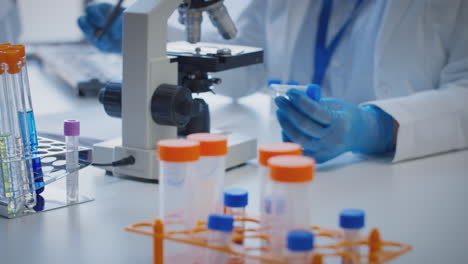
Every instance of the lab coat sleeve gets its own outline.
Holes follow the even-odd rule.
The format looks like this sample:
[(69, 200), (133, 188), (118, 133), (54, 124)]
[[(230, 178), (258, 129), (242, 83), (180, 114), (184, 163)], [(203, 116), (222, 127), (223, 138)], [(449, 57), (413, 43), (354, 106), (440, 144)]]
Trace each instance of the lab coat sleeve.
[[(219, 35), (217, 31), (202, 32), (202, 42), (208, 42), (259, 47), (265, 48), (265, 16), (268, 0), (250, 0), (248, 5), (235, 21), (238, 31), (238, 36), (232, 40), (225, 40)], [(222, 79), (222, 84), (215, 86), (214, 91), (219, 94), (228, 96), (236, 99), (245, 96), (249, 95), (261, 89), (266, 83), (266, 75), (265, 64), (258, 64), (256, 65), (248, 66), (213, 74), (214, 76)], [(184, 34), (180, 27), (169, 26), (169, 40), (184, 39)], [(203, 23), (210, 23), (206, 18)]]
[(394, 162), (421, 157), (438, 153), (467, 148), (468, 144), (468, 33), (466, 27), (468, 23), (468, 3), (461, 1), (462, 5), (459, 10), (456, 25), (451, 38), (447, 63), (440, 74), (439, 89), (422, 92), (405, 97), (368, 103), (375, 105), (388, 113), (399, 123)]

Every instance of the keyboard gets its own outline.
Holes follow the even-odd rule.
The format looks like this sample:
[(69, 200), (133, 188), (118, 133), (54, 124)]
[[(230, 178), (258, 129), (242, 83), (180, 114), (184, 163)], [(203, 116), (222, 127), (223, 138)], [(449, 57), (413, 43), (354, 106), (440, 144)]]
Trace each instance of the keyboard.
[(94, 47), (87, 43), (68, 43), (66, 44), (49, 44), (35, 45), (33, 51), (34, 55), (38, 57), (45, 69), (56, 75), (67, 83), (75, 90), (78, 95), (96, 94), (108, 81), (118, 81), (122, 80), (122, 56), (118, 54), (111, 54), (101, 52)]

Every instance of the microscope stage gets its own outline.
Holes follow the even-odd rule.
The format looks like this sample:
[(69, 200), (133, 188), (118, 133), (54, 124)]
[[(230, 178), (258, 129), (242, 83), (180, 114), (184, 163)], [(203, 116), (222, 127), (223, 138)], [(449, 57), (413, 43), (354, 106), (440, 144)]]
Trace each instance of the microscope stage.
[(172, 57), (171, 60), (173, 62), (177, 61), (186, 71), (191, 69), (204, 72), (218, 72), (236, 68), (243, 67), (256, 64), (263, 63), (263, 49), (255, 47), (209, 43), (199, 42), (201, 43), (192, 44), (182, 41), (177, 42), (171, 42), (167, 44), (167, 54)]

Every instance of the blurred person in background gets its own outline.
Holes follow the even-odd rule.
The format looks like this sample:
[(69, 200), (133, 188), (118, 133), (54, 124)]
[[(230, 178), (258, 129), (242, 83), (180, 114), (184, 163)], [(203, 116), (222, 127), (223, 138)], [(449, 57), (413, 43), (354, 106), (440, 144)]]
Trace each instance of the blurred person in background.
[(21, 29), (20, 25), (19, 12), (16, 0), (0, 0), (0, 43), (17, 43), (20, 33)]

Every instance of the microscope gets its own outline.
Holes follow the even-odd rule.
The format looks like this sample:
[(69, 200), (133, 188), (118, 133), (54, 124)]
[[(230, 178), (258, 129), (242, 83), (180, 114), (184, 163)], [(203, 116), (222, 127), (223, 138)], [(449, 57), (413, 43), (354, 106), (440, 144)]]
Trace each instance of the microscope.
[[(211, 132), (209, 106), (204, 100), (191, 95), (213, 91), (212, 87), (221, 83), (219, 78), (211, 78), (209, 74), (260, 63), (263, 63), (263, 52), (260, 48), (200, 42), (203, 13), (207, 12), (210, 20), (224, 39), (233, 39), (237, 34), (237, 30), (222, 0), (138, 0), (124, 12), (123, 23), (123, 83), (111, 83), (100, 92), (99, 99), (108, 115), (122, 118), (122, 138), (100, 143), (94, 146), (94, 162), (106, 164), (109, 160), (116, 161), (131, 156), (135, 157), (135, 164), (126, 166), (104, 168), (118, 176), (128, 176), (147, 179), (158, 179), (158, 163), (156, 145), (158, 141), (164, 139), (182, 137), (192, 133)], [(257, 139), (240, 134), (227, 132), (229, 140), (229, 153), (227, 159), (227, 168), (238, 166), (256, 157)], [(177, 9), (179, 13), (179, 22), (185, 25), (187, 42), (167, 42), (167, 22), (172, 13)]]

